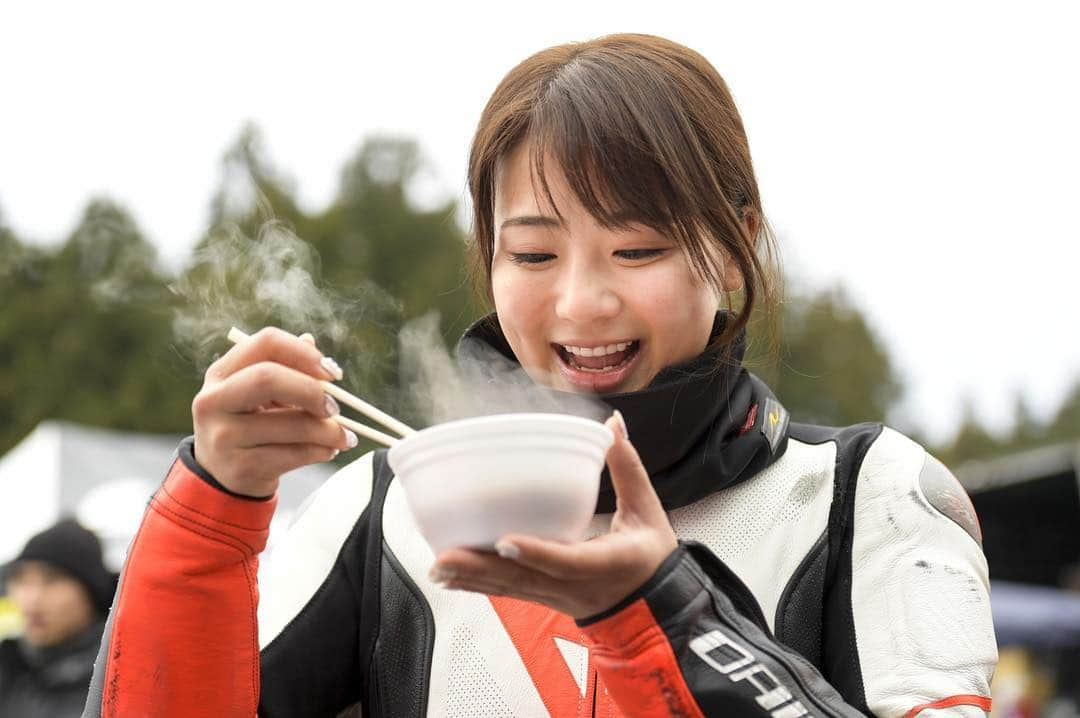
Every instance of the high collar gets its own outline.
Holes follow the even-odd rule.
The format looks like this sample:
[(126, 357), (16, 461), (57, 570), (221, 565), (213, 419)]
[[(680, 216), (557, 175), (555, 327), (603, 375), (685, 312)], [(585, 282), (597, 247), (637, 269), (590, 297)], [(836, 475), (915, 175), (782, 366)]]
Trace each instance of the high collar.
[[(712, 493), (745, 480), (780, 457), (786, 449), (787, 414), (766, 385), (741, 366), (746, 340), (741, 335), (729, 352), (715, 347), (684, 363), (665, 368), (645, 388), (634, 392), (600, 395), (596, 397), (624, 415), (632, 441), (666, 510), (671, 510), (693, 503)], [(460, 351), (471, 340), (484, 343), (515, 363), (519, 363), (501, 331), (494, 313), (476, 322), (466, 332), (459, 347), (459, 360), (467, 362), (483, 353)], [(596, 513), (612, 513), (615, 509), (615, 495), (606, 468), (602, 477)], [(727, 315), (718, 312), (713, 329), (713, 337), (721, 330)], [(545, 389), (558, 395), (569, 393)]]

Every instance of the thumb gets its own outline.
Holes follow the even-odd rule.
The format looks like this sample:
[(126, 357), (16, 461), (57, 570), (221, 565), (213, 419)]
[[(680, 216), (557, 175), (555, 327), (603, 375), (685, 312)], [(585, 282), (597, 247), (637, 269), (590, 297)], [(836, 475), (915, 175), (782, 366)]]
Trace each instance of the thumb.
[(658, 514), (666, 521), (666, 515), (652, 485), (647, 472), (636, 450), (629, 440), (625, 422), (620, 412), (616, 410), (604, 424), (615, 434), (615, 440), (608, 452), (606, 460), (617, 499), (617, 512), (629, 512), (645, 519), (656, 518)]

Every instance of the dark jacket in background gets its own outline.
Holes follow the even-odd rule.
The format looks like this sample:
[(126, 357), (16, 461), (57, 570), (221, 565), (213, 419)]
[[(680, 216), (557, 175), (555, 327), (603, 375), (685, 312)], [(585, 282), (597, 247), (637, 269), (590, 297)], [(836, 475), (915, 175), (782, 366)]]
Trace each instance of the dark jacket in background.
[(103, 622), (96, 622), (92, 626), (64, 643), (44, 649), (31, 647), (14, 638), (0, 642), (0, 718), (76, 718), (82, 714), (95, 659), (104, 626)]

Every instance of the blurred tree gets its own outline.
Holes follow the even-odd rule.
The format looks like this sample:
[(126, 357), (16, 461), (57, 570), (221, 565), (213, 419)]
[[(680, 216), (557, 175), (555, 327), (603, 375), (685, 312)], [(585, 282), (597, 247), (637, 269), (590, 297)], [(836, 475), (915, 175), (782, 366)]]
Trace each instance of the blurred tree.
[(960, 414), (961, 419), (958, 431), (950, 443), (932, 451), (941, 461), (950, 467), (954, 467), (965, 461), (992, 458), (1008, 452), (1008, 442), (1000, 440), (991, 435), (979, 420), (972, 399), (967, 399), (963, 402)]
[(245, 229), (258, 229), (248, 223), (268, 220), (271, 215), (290, 223), (303, 217), (293, 198), (294, 190), (292, 181), (275, 169), (269, 160), (261, 132), (255, 124), (247, 123), (221, 159), (221, 182), (211, 201), (208, 226), (212, 228), (229, 223), (238, 223)]
[(1065, 398), (1046, 430), (1046, 439), (1051, 442), (1080, 442), (1080, 379), (1078, 379), (1067, 393)]
[(39, 259), (45, 254), (40, 250), (23, 243), (6, 223), (2, 213), (0, 213), (0, 299), (15, 299), (15, 284), (19, 277), (28, 274), (32, 274), (38, 270)]
[(1046, 427), (1039, 422), (1032, 411), (1023, 393), (1019, 391), (1014, 394), (1013, 429), (1005, 444), (1009, 451), (1018, 451), (1034, 447), (1046, 442), (1047, 436)]
[(942, 460), (954, 465), (971, 460), (984, 460), (1055, 443), (1080, 442), (1080, 380), (1067, 395), (1054, 418), (1048, 423), (1040, 422), (1034, 415), (1023, 396), (1018, 392), (1014, 401), (1013, 428), (1008, 436), (999, 439), (986, 430), (977, 419), (971, 401), (965, 402), (960, 429), (952, 442), (936, 451)]
[(0, 455), (33, 427), (36, 420), (26, 418), (35, 414), (34, 408), (25, 404), (29, 392), (27, 386), (36, 374), (33, 362), (26, 355), (35, 348), (26, 346), (20, 332), (32, 307), (28, 294), (28, 288), (33, 286), (41, 269), (44, 252), (24, 245), (6, 225), (0, 216), (0, 304), (5, 308), (0, 313)]
[(779, 364), (770, 365), (765, 357), (751, 358), (750, 365), (760, 372), (792, 414), (793, 420), (831, 425), (844, 425), (866, 421), (883, 421), (901, 396), (902, 385), (894, 370), (886, 348), (841, 288), (836, 287), (814, 293), (789, 296), (783, 308)]
[[(457, 204), (452, 199), (433, 209), (419, 209), (410, 200), (409, 191), (425, 164), (414, 141), (376, 136), (365, 141), (343, 169), (337, 198), (322, 211), (306, 212), (295, 200), (291, 182), (273, 168), (256, 128), (247, 126), (224, 158), (222, 184), (211, 205), (211, 218), (215, 225), (201, 242), (194, 261), (181, 278), (180, 285), (198, 284), (225, 263), (265, 261), (272, 243), (287, 265), (266, 268), (272, 273), (297, 269), (321, 291), (306, 296), (334, 307), (334, 317), (264, 302), (257, 306), (241, 301), (243, 291), (259, 292), (258, 282), (228, 282), (233, 297), (228, 309), (244, 315), (235, 319), (251, 328), (271, 323), (295, 332), (312, 331), (318, 339), (321, 350), (336, 357), (346, 369), (346, 383), (353, 390), (383, 403), (390, 410), (409, 414), (411, 408), (397, 389), (397, 335), (403, 323), (435, 309), (441, 315), (444, 344), (452, 343), (476, 316), (465, 280), (465, 236), (455, 219)], [(241, 252), (214, 251), (230, 244), (247, 247)], [(282, 236), (285, 227), (292, 230), (305, 245)], [(207, 296), (187, 286), (180, 294)], [(244, 274), (249, 266), (236, 266), (233, 274)], [(345, 323), (347, 331), (336, 331), (333, 326)]]
[[(268, 323), (317, 334), (322, 349), (346, 366), (348, 387), (415, 421), (397, 388), (396, 341), (402, 323), (434, 309), (441, 313), (444, 342), (450, 345), (479, 313), (465, 284), (465, 235), (457, 223), (455, 201), (432, 208), (419, 208), (410, 199), (410, 192), (425, 164), (415, 142), (386, 136), (366, 139), (343, 168), (337, 197), (324, 209), (313, 211), (300, 207), (292, 181), (271, 164), (256, 127), (247, 126), (223, 158), (222, 182), (210, 205), (210, 226), (181, 275), (172, 279), (159, 268), (154, 250), (126, 211), (107, 200), (90, 201), (72, 235), (57, 249), (28, 246), (0, 219), (0, 385), (0, 453), (44, 418), (64, 418), (99, 425), (150, 431), (188, 431), (191, 402), (209, 353), (194, 366), (176, 331), (178, 310), (200, 319), (219, 309), (250, 330)], [(783, 307), (780, 362), (771, 362), (752, 352), (747, 364), (769, 381), (796, 420), (838, 425), (887, 419), (903, 389), (883, 344), (842, 289), (795, 293)], [(1080, 381), (1051, 423), (1042, 427), (1018, 395), (1016, 428), (1010, 438), (998, 441), (979, 424), (968, 402), (956, 441), (937, 452), (948, 461), (987, 456), (1009, 449), (1080, 438)], [(306, 292), (306, 281), (328, 298), (329, 313), (303, 312), (269, 300), (250, 276), (268, 268)], [(202, 335), (219, 353), (227, 347), (220, 326)], [(281, 255), (261, 256), (252, 248), (276, 243)], [(282, 226), (292, 227), (300, 240), (282, 239)], [(200, 290), (214, 283), (218, 295)]]
[(339, 197), (325, 217), (327, 224), (340, 223), (336, 242), (329, 256), (335, 267), (344, 267), (355, 261), (366, 270), (366, 275), (401, 301), (405, 317), (413, 318), (434, 309), (442, 315), (444, 336), (453, 343), (474, 318), (465, 271), (465, 235), (455, 221), (457, 205), (453, 199), (430, 211), (415, 210), (407, 196), (423, 165), (418, 148), (412, 140), (376, 137), (366, 140), (343, 171)]
[(5, 250), (13, 247), (21, 254), (16, 270), (2, 275), (3, 295), (18, 310), (0, 313), (0, 451), (6, 450), (44, 418), (66, 419), (95, 425), (149, 431), (182, 431), (188, 424), (193, 382), (162, 381), (167, 376), (181, 374), (171, 356), (165, 279), (155, 266), (155, 252), (123, 209), (103, 199), (90, 202), (70, 238), (56, 250), (24, 248), (8, 233)]
[(25, 249), (19, 241), (12, 230), (6, 225), (2, 211), (0, 211), (0, 282), (4, 282), (10, 275), (16, 272)]

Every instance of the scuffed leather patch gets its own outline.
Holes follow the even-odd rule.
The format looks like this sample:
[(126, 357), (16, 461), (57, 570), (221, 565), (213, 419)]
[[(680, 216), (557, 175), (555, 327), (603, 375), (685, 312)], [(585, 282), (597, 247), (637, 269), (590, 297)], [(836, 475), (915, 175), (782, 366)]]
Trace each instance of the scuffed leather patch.
[(982, 542), (982, 533), (973, 504), (957, 478), (937, 459), (927, 454), (919, 479), (921, 492), (929, 504), (939, 512), (959, 525), (981, 546)]

